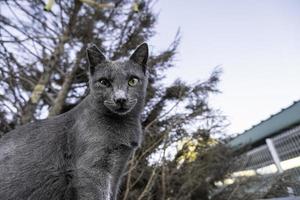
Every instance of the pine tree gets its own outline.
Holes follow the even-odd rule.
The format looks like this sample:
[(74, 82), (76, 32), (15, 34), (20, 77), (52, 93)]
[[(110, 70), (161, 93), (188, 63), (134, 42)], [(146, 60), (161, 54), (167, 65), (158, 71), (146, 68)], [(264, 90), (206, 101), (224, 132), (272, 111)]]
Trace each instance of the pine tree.
[[(102, 1), (96, 1), (92, 4), (82, 0), (75, 0), (69, 1), (57, 0), (53, 6), (44, 10), (45, 2), (36, 0), (20, 1), (2, 0), (0, 4), (1, 8), (0, 19), (0, 129), (2, 135), (16, 126), (65, 112), (77, 105), (88, 93), (87, 80), (85, 50), (89, 43), (94, 43), (102, 49), (111, 60), (127, 58), (133, 49), (142, 42), (147, 41), (155, 35), (155, 25), (157, 17), (152, 8), (155, 1), (115, 0), (112, 7), (99, 6)], [(185, 180), (177, 162), (168, 155), (168, 151), (176, 146), (178, 142), (188, 138), (193, 138), (205, 140), (221, 130), (223, 126), (223, 117), (209, 105), (208, 100), (209, 95), (218, 92), (217, 85), (219, 81), (220, 70), (215, 70), (207, 80), (189, 84), (179, 79), (169, 86), (162, 85), (162, 81), (167, 74), (167, 69), (173, 67), (173, 61), (176, 54), (180, 39), (180, 34), (176, 34), (174, 40), (167, 49), (156, 52), (152, 51), (148, 64), (149, 74), (149, 84), (145, 110), (142, 123), (145, 133), (143, 146), (133, 156), (129, 164), (120, 193), (120, 199), (177, 199), (174, 193), (177, 189), (183, 193), (188, 188), (185, 183), (178, 187), (179, 182), (174, 179)], [(189, 199), (192, 194), (187, 194)], [(180, 195), (180, 199), (186, 198)]]

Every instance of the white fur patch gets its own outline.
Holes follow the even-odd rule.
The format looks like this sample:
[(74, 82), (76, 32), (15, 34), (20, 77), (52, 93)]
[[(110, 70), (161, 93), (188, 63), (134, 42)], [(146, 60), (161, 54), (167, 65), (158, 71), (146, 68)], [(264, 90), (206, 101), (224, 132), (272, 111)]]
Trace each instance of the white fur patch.
[(108, 186), (107, 187), (107, 193), (106, 200), (110, 200), (111, 198), (112, 192), (111, 183), (112, 177), (109, 173), (107, 181)]
[(117, 99), (122, 98), (126, 98), (126, 96), (125, 91), (121, 90), (117, 90), (115, 93), (116, 100)]

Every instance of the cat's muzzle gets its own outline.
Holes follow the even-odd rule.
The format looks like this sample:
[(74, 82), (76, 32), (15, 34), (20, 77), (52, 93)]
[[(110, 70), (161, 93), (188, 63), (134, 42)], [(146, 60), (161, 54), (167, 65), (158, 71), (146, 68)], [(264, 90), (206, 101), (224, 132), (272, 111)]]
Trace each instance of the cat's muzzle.
[(128, 99), (124, 99), (120, 100), (106, 100), (104, 101), (104, 105), (111, 111), (119, 115), (124, 115), (128, 113), (133, 109), (137, 102), (137, 99), (132, 99), (126, 100)]

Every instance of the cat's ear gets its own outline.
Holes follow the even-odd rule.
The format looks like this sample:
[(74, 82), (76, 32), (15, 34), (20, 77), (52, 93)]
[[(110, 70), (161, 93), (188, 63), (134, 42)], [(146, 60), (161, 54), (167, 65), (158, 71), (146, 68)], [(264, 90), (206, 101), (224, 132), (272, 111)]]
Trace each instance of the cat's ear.
[(147, 43), (144, 43), (137, 47), (137, 48), (132, 55), (131, 54), (130, 60), (142, 66), (143, 68), (144, 74), (146, 70), (146, 68), (148, 57), (148, 52), (149, 52)]
[(89, 64), (89, 69), (91, 76), (94, 73), (95, 69), (96, 66), (101, 63), (107, 60), (106, 59), (106, 58), (102, 52), (98, 49), (96, 45), (92, 44), (86, 50), (87, 57)]

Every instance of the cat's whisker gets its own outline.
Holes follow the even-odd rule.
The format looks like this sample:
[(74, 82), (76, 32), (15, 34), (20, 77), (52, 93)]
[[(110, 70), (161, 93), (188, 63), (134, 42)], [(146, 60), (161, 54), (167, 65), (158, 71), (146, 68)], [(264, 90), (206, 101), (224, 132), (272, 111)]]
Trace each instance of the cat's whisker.
[(104, 101), (105, 104), (110, 105), (114, 105), (115, 106), (117, 104), (112, 101)]

